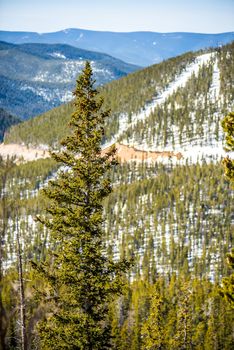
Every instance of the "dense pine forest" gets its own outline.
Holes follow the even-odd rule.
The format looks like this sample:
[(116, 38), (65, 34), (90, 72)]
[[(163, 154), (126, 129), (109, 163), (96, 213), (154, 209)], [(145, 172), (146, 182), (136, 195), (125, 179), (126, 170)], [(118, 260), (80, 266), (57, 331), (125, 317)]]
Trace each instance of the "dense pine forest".
[[(88, 68), (79, 82), (75, 97), (76, 105), (69, 103), (11, 128), (5, 136), (5, 143), (23, 143), (29, 146), (53, 146), (53, 157), (25, 163), (14, 159), (0, 159), (1, 262), (0, 307), (0, 341), (2, 349), (121, 349), (142, 350), (165, 349), (230, 350), (233, 345), (233, 243), (233, 162), (227, 157), (223, 162), (218, 154), (202, 156), (195, 161), (184, 156), (177, 163), (171, 159), (161, 162), (115, 162), (113, 148), (108, 155), (101, 155), (101, 145), (112, 140), (148, 149), (168, 149), (182, 151), (194, 146), (202, 148), (219, 146), (234, 151), (233, 108), (233, 43), (211, 52), (188, 53), (150, 67), (108, 84), (97, 90), (105, 102), (94, 103), (92, 99), (96, 95), (90, 82), (89, 101), (81, 88), (87, 81)], [(210, 59), (188, 78), (184, 86), (177, 89), (162, 103), (154, 107), (146, 119), (139, 119), (139, 114), (180, 76), (188, 65), (192, 65), (200, 55), (209, 54)], [(67, 126), (68, 120), (80, 137), (76, 139)], [(88, 264), (92, 259), (96, 273), (88, 269)], [(127, 127), (122, 131), (120, 122), (127, 119)], [(60, 140), (68, 134), (58, 154)], [(69, 267), (76, 261), (78, 265), (73, 272)], [(78, 148), (81, 158), (72, 155)], [(79, 215), (72, 217), (75, 206)], [(90, 300), (96, 301), (89, 308)], [(84, 130), (89, 134), (89, 143)]]

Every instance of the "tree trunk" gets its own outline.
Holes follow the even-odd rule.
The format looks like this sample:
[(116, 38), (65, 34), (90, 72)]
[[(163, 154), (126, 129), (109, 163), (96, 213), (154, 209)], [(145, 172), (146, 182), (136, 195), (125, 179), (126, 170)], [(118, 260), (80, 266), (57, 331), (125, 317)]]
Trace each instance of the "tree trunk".
[(6, 190), (6, 183), (7, 177), (5, 173), (3, 173), (0, 181), (1, 191), (2, 211), (2, 215), (1, 219), (2, 223), (2, 226), (0, 230), (0, 341), (1, 349), (4, 350), (6, 349), (5, 339), (6, 335), (7, 327), (7, 317), (6, 312), (3, 305), (2, 298), (2, 287), (3, 269), (2, 265), (3, 259), (3, 248), (2, 246), (4, 238), (6, 234), (8, 218), (6, 199), (5, 188)]
[(20, 323), (21, 343), (21, 349), (23, 350), (27, 350), (26, 328), (26, 320), (25, 303), (24, 286), (23, 277), (22, 258), (22, 254), (20, 244), (20, 240), (18, 226), (18, 217), (17, 220), (17, 227), (16, 231), (17, 247), (18, 268), (19, 278), (20, 298)]

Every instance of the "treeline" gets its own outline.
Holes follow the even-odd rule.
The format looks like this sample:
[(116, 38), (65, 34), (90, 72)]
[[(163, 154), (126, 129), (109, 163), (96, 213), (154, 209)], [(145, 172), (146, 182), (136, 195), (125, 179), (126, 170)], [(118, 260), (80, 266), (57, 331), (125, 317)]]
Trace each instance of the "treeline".
[[(118, 141), (127, 140), (140, 143), (143, 139), (147, 140), (147, 144), (152, 147), (163, 146), (173, 146), (197, 140), (203, 139), (202, 145), (222, 138), (220, 123), (222, 116), (232, 109), (233, 93), (232, 85), (233, 77), (233, 52), (234, 44), (232, 43), (217, 50), (209, 65), (202, 66), (197, 77), (193, 75), (187, 83), (185, 88), (180, 88), (166, 100), (162, 106), (156, 108), (145, 122), (139, 122), (133, 127), (128, 128)], [(122, 79), (110, 83), (99, 89), (104, 98), (106, 107), (111, 109), (111, 116), (105, 129), (105, 141), (110, 139), (119, 130), (119, 118), (120, 114), (127, 114), (130, 122), (133, 114), (138, 112), (149, 102), (167, 87), (170, 82), (190, 63), (202, 52), (195, 53), (188, 53), (133, 73)], [(49, 111), (24, 123), (10, 129), (9, 133), (5, 137), (5, 142), (23, 143), (32, 145), (45, 144), (55, 147), (68, 131), (67, 123), (74, 108), (72, 102)], [(213, 76), (213, 65), (217, 58), (220, 75), (220, 96), (211, 96), (210, 92)]]

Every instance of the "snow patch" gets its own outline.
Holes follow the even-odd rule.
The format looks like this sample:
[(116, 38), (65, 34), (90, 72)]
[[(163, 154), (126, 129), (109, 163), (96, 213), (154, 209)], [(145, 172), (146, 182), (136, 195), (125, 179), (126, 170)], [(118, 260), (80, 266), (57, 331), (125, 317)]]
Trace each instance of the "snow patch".
[(214, 63), (213, 79), (210, 89), (209, 93), (210, 97), (210, 99), (214, 102), (216, 102), (219, 96), (220, 92), (220, 72), (218, 66), (218, 62), (217, 57)]
[(80, 39), (82, 39), (84, 35), (83, 33), (80, 33), (79, 37), (74, 41), (80, 41)]
[(66, 56), (58, 52), (55, 52), (51, 54), (48, 54), (53, 57), (62, 59), (66, 59)]

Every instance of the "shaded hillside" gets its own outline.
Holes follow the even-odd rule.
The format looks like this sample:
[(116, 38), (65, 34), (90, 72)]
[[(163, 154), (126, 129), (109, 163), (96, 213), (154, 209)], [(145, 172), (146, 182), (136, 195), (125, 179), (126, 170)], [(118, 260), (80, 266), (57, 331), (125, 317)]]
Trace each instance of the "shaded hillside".
[(72, 92), (74, 88), (76, 77), (81, 71), (85, 61), (87, 60), (91, 61), (92, 67), (97, 85), (101, 85), (115, 79), (117, 79), (139, 68), (138, 67), (128, 64), (105, 54), (88, 51), (62, 44), (29, 44), (15, 45), (0, 41), (0, 105), (14, 114), (26, 119), (48, 110), (72, 99)]
[(0, 108), (0, 142), (2, 142), (4, 137), (5, 132), (10, 128), (10, 126), (17, 124), (21, 122), (21, 119), (12, 115), (6, 111), (2, 108)]

